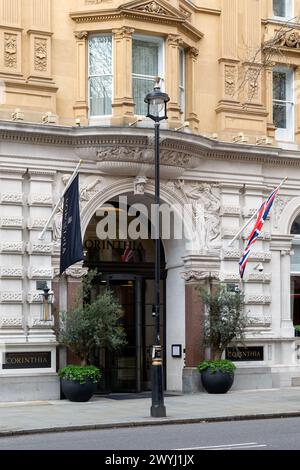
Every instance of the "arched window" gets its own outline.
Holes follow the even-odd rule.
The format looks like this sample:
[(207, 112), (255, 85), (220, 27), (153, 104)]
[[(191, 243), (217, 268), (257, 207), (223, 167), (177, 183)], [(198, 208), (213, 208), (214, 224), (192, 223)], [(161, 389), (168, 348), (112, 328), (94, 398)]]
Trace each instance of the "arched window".
[(291, 257), (291, 307), (293, 322), (295, 326), (300, 324), (300, 213), (295, 219), (292, 225), (291, 230), (291, 234), (294, 235), (293, 242)]
[(294, 221), (291, 228), (291, 234), (296, 235), (300, 235), (300, 214), (299, 214)]

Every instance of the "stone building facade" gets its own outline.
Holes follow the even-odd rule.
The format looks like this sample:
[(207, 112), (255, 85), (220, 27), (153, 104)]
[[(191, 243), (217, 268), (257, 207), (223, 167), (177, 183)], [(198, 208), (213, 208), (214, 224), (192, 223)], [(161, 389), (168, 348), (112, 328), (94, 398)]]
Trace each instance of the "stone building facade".
[[(154, 329), (151, 318), (153, 280), (151, 247), (145, 244), (143, 261), (122, 263), (112, 240), (106, 259), (90, 251), (95, 245), (94, 222), (100, 208), (124, 195), (130, 203), (142, 202), (150, 206), (154, 192), (153, 123), (145, 118), (143, 98), (152, 88), (154, 76), (160, 75), (164, 90), (169, 94), (168, 121), (161, 124), (161, 198), (169, 207), (189, 205), (193, 218), (201, 221), (197, 250), (187, 246), (186, 240), (161, 240), (164, 249), (163, 302), (163, 335), (166, 389), (187, 392), (198, 390), (199, 378), (195, 366), (204, 357), (202, 320), (203, 312), (195, 287), (223, 281), (232, 287), (239, 283), (238, 263), (247, 235), (247, 229), (230, 247), (228, 243), (284, 176), (288, 177), (250, 257), (244, 280), (245, 308), (252, 321), (247, 333), (247, 346), (259, 355), (237, 363), (236, 388), (268, 388), (300, 384), (300, 368), (294, 327), (300, 320), (298, 305), (300, 266), (298, 262), (300, 198), (299, 143), (300, 108), (297, 98), (299, 67), (299, 22), (290, 25), (290, 19), (300, 15), (300, 1), (244, 0), (136, 0), (128, 2), (120, 0), (0, 0), (0, 343), (2, 350), (0, 401), (59, 398), (59, 385), (56, 370), (68, 360), (65, 351), (58, 348), (52, 323), (42, 318), (41, 282), (54, 291), (53, 315), (68, 308), (84, 273), (97, 264), (105, 279), (131, 305), (130, 316), (134, 333), (133, 354), (116, 357), (113, 363), (107, 356), (100, 356), (100, 364), (107, 368), (108, 378), (106, 390), (145, 390), (149, 388), (149, 351)], [(58, 278), (61, 214), (59, 210), (42, 242), (39, 235), (79, 159), (84, 160), (80, 174), (80, 202), (82, 231), (87, 257), (84, 263), (71, 267), (62, 278)], [(182, 355), (173, 354), (177, 345), (181, 346)], [(129, 290), (134, 285), (134, 296)]]

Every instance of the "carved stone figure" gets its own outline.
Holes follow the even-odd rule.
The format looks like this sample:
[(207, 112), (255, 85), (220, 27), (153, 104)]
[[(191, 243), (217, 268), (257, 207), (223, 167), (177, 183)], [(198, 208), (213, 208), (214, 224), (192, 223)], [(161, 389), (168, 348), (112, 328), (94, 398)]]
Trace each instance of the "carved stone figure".
[(135, 179), (134, 184), (134, 194), (137, 195), (144, 195), (145, 191), (145, 187), (147, 183), (147, 178), (142, 176), (139, 176)]

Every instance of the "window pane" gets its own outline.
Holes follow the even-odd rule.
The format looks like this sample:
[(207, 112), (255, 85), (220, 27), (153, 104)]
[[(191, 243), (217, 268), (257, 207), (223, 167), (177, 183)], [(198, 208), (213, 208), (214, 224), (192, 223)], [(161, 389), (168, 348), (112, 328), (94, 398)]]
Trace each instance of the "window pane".
[(158, 76), (158, 58), (159, 44), (143, 41), (137, 40), (133, 40), (133, 73), (136, 74), (154, 76)]
[(144, 99), (147, 93), (153, 91), (153, 85), (154, 87), (153, 79), (144, 79), (133, 77), (133, 97), (135, 104), (135, 113), (138, 115), (144, 115), (144, 117), (147, 113), (147, 105), (148, 104), (144, 103)]
[(89, 40), (89, 69), (90, 75), (112, 74), (112, 38), (109, 36), (98, 36), (96, 37), (91, 37)]
[(286, 73), (282, 72), (273, 72), (273, 99), (278, 100), (282, 100), (282, 101), (286, 100), (287, 92), (286, 94), (287, 88), (287, 77)]
[(298, 235), (300, 235), (300, 216), (298, 215), (294, 221), (292, 225), (291, 232), (291, 234)]
[(282, 104), (274, 103), (273, 110), (273, 119), (275, 127), (283, 129), (287, 129), (287, 104), (285, 103)]
[(90, 113), (92, 116), (109, 115), (112, 113), (112, 77), (95, 77), (90, 79)]
[(284, 0), (273, 0), (273, 8), (274, 16), (282, 17), (286, 17), (286, 1)]

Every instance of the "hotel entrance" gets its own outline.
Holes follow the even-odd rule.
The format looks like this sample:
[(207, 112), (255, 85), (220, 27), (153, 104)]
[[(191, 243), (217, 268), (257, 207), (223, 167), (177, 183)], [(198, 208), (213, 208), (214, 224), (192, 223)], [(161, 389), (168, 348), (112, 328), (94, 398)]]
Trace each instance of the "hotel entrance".
[[(127, 344), (117, 351), (101, 348), (96, 352), (94, 364), (101, 369), (102, 376), (99, 386), (99, 392), (104, 393), (117, 392), (139, 392), (151, 390), (152, 345), (155, 344), (155, 316), (153, 304), (155, 296), (154, 267), (154, 240), (149, 239), (143, 240), (98, 240), (96, 234), (96, 228), (99, 218), (96, 213), (89, 225), (84, 241), (84, 246), (86, 251), (85, 266), (91, 269), (96, 270), (98, 274), (95, 279), (92, 295), (97, 296), (106, 289), (112, 290), (117, 298), (122, 308), (122, 316), (119, 323), (125, 328)], [(161, 311), (160, 320), (161, 342), (164, 352), (165, 336), (165, 281), (166, 277), (164, 251), (161, 243)], [(164, 373), (165, 371), (165, 356), (164, 359)]]

